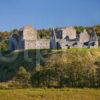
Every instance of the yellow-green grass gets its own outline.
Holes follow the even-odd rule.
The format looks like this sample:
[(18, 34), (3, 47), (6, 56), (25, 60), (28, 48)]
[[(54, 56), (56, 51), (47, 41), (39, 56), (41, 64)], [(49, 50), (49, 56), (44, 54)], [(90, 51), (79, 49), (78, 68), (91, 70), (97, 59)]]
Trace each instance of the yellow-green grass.
[(63, 89), (24, 89), (8, 90), (0, 90), (0, 100), (100, 100), (100, 89), (76, 89), (67, 88)]

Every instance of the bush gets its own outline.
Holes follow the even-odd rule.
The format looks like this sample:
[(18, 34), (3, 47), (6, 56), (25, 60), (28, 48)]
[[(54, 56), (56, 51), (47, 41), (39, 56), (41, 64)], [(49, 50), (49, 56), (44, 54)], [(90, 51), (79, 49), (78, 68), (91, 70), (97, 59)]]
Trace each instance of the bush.
[(31, 86), (31, 74), (29, 72), (28, 73), (24, 67), (20, 67), (18, 72), (14, 80), (18, 82), (19, 82), (20, 85), (24, 87), (28, 87)]

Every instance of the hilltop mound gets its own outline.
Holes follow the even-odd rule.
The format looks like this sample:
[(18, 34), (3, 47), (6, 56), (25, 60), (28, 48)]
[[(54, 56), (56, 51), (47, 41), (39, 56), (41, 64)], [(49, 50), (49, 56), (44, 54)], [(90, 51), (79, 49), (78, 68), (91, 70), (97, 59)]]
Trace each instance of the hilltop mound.
[[(94, 73), (97, 73), (97, 69), (99, 69), (100, 65), (100, 49), (76, 49), (58, 50), (59, 51), (55, 50), (51, 51), (52, 50), (48, 50), (44, 49), (46, 50), (34, 50), (20, 51), (16, 51), (8, 55), (7, 54), (8, 59), (5, 63), (1, 57), (0, 62), (0, 81), (3, 82), (12, 84), (12, 82), (14, 82), (13, 84), (18, 83), (19, 85), (25, 83), (24, 86), (31, 84), (36, 87), (37, 86), (77, 86), (83, 85), (83, 82), (85, 85), (83, 86), (91, 86), (90, 82), (88, 85), (85, 83), (84, 83), (87, 79), (85, 81), (85, 78), (93, 78), (92, 81), (94, 78)], [(77, 81), (76, 80), (80, 83), (79, 84), (73, 83)], [(14, 57), (17, 59), (13, 60), (12, 61), (12, 57)], [(91, 84), (94, 86), (95, 83)], [(88, 75), (91, 74), (90, 76)], [(81, 81), (83, 80), (84, 82)], [(77, 75), (77, 79), (76, 77)]]

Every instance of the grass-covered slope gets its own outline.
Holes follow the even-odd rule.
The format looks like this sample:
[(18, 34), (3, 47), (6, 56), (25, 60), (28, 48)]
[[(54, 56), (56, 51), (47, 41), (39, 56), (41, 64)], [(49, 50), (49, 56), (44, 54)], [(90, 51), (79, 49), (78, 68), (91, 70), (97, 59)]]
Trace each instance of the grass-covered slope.
[[(100, 61), (100, 49), (68, 49), (64, 50), (52, 50), (54, 51), (48, 50), (36, 50), (20, 51), (16, 51), (8, 55), (6, 55), (8, 59), (7, 60), (5, 63), (4, 59), (0, 58), (0, 81), (3, 82), (4, 82), (9, 85), (8, 83), (10, 82), (10, 86), (12, 82), (16, 82), (14, 84), (18, 82), (18, 83), (23, 85), (23, 82), (25, 86), (29, 84), (30, 84), (35, 87), (39, 87), (44, 86), (48, 87), (55, 86), (60, 87), (69, 86), (73, 87), (78, 86), (82, 87), (86, 86), (89, 87), (89, 86), (93, 87), (100, 84), (98, 79), (99, 75), (100, 74), (96, 74), (99, 73)], [(17, 59), (13, 59), (14, 56)], [(91, 83), (93, 84), (90, 84)]]

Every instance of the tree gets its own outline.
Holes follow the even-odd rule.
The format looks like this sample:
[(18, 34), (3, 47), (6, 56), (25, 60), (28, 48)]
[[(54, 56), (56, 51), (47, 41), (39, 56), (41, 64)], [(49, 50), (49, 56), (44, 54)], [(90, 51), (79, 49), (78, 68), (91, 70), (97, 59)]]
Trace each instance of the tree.
[(31, 85), (31, 74), (28, 72), (27, 71), (24, 67), (20, 67), (18, 72), (15, 78), (15, 81), (19, 82), (21, 86), (26, 87), (27, 87)]
[(84, 31), (85, 27), (81, 26), (75, 26), (74, 28), (76, 29), (76, 33), (79, 34)]
[(51, 30), (49, 29), (40, 29), (42, 30), (38, 30), (38, 38), (42, 38), (41, 39), (43, 38), (48, 39), (50, 38)]

